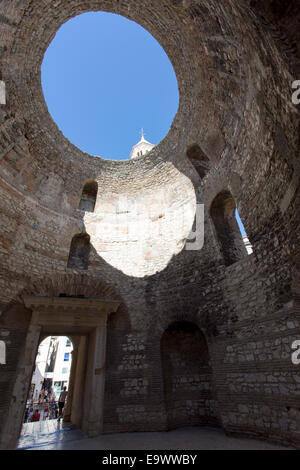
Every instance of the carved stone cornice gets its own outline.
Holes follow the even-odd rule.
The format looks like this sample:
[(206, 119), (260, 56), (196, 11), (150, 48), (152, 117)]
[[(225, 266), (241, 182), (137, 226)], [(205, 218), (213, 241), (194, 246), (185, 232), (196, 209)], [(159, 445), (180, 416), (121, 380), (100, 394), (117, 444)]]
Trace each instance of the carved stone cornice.
[(32, 325), (40, 325), (43, 332), (51, 331), (64, 332), (85, 332), (95, 327), (106, 327), (106, 322), (109, 314), (117, 311), (121, 301), (106, 299), (87, 299), (67, 297), (53, 297), (31, 296), (23, 296), (24, 305), (33, 312), (31, 322)]
[(105, 299), (87, 299), (68, 297), (53, 297), (31, 296), (23, 296), (23, 300), (26, 307), (31, 310), (41, 312), (46, 310), (50, 312), (67, 312), (82, 313), (84, 310), (86, 313), (107, 314), (114, 312), (116, 312), (120, 304), (120, 301)]

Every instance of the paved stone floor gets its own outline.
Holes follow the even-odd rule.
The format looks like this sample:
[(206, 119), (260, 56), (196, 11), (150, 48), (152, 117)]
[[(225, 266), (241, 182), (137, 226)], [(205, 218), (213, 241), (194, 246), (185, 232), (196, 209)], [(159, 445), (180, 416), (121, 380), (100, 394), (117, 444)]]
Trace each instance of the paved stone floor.
[(195, 427), (183, 428), (167, 432), (157, 432), (109, 434), (94, 438), (89, 438), (81, 431), (68, 424), (58, 424), (56, 420), (48, 420), (35, 423), (28, 423), (23, 426), (17, 449), (38, 450), (180, 450), (239, 450), (275, 450), (288, 449), (285, 447), (257, 440), (244, 438), (235, 438), (226, 436), (221, 429), (201, 427)]
[(48, 420), (23, 424), (22, 431), (19, 439), (17, 449), (32, 449), (41, 448), (43, 449), (50, 446), (56, 446), (65, 445), (69, 441), (75, 441), (83, 439), (87, 439), (87, 436), (81, 431), (77, 429), (72, 425), (67, 423), (58, 422), (55, 420)]

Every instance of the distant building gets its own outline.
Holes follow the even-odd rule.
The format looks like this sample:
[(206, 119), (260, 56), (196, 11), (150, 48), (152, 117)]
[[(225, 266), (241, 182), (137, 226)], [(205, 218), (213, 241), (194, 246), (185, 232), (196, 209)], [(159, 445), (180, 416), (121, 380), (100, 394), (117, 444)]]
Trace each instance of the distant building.
[(146, 154), (156, 146), (147, 141), (144, 137), (144, 132), (142, 128), (141, 135), (141, 139), (135, 146), (134, 145), (130, 154), (130, 159), (137, 158), (135, 157), (141, 156)]
[(251, 244), (248, 238), (249, 237), (243, 237), (243, 241), (247, 251), (248, 255), (252, 253), (253, 253), (253, 249)]
[(49, 336), (40, 344), (37, 355), (34, 373), (33, 372), (30, 394), (30, 399), (38, 400), (41, 390), (47, 389), (49, 393), (53, 393), (57, 399), (64, 386), (68, 387), (71, 364), (73, 347), (72, 343), (68, 337), (63, 337)]

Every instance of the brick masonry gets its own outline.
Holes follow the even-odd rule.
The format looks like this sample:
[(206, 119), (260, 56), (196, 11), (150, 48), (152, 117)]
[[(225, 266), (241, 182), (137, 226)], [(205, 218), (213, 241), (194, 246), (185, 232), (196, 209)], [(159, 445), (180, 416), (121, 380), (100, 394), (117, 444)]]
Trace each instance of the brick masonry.
[[(202, 415), (218, 417), (214, 421), (228, 433), (252, 436), (300, 446), (299, 389), (300, 368), (291, 362), (291, 343), (300, 338), (299, 179), (299, 110), (291, 103), (291, 82), (297, 79), (297, 51), (284, 52), (275, 31), (287, 31), (286, 42), (291, 44), (297, 31), (297, 17), (284, 10), (278, 15), (271, 11), (271, 2), (265, 2), (263, 17), (258, 2), (228, 0), (225, 4), (216, 0), (160, 0), (142, 1), (60, 0), (48, 2), (11, 0), (0, 8), (0, 78), (6, 85), (6, 105), (0, 105), (0, 338), (6, 338), (8, 363), (0, 366), (0, 431), (5, 420), (30, 317), (21, 300), (22, 291), (38, 295), (80, 295), (122, 299), (120, 310), (109, 318), (108, 329), (104, 432), (163, 430), (169, 428), (165, 394), (166, 374), (163, 366), (162, 337), (173, 322), (189, 322), (201, 329), (207, 343), (211, 367), (208, 376), (193, 371), (193, 377), (174, 376), (173, 387), (181, 389), (178, 409), (199, 421)], [(44, 52), (61, 24), (68, 19), (85, 11), (105, 9), (123, 15), (145, 27), (162, 45), (173, 64), (180, 92), (180, 106), (167, 137), (146, 156), (123, 162), (104, 160), (85, 154), (68, 142), (50, 118), (41, 89), (40, 68)], [(254, 252), (228, 266), (225, 261), (210, 211), (213, 201), (223, 191), (228, 191), (236, 203)], [(91, 237), (88, 271), (67, 267), (71, 242), (74, 235), (85, 232)], [(188, 251), (183, 249), (192, 225), (196, 201), (205, 205), (205, 243), (201, 251)], [(98, 191), (94, 213), (79, 209), (84, 183), (91, 180), (97, 181)], [(187, 156), (187, 150), (195, 142), (211, 164), (202, 177)], [(203, 395), (210, 380), (215, 390), (213, 398)], [(129, 231), (134, 227), (140, 227), (137, 235)]]

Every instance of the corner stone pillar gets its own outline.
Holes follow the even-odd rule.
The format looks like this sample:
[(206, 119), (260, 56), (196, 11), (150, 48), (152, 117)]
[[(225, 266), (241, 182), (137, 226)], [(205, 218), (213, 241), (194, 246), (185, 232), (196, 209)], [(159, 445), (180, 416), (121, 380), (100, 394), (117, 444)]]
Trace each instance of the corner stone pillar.
[(102, 433), (103, 429), (104, 388), (105, 384), (105, 367), (106, 345), (106, 326), (107, 316), (103, 321), (103, 325), (96, 327), (90, 335), (89, 341), (88, 360), (86, 381), (84, 401), (84, 410), (83, 429), (89, 437), (95, 437)]
[(72, 405), (74, 393), (74, 389), (76, 373), (77, 366), (78, 352), (78, 348), (79, 338), (72, 338), (73, 347), (72, 356), (72, 361), (70, 374), (69, 385), (68, 390), (67, 401), (64, 412), (64, 416), (63, 421), (66, 422), (70, 422), (71, 420), (71, 415)]
[(72, 400), (71, 418), (71, 422), (78, 427), (82, 426), (83, 401), (84, 387), (86, 374), (87, 360), (87, 336), (81, 336), (79, 341), (77, 361), (75, 375), (76, 379), (74, 385)]
[(41, 333), (41, 328), (39, 325), (31, 324), (28, 329), (23, 352), (21, 355), (16, 373), (16, 380), (14, 386), (11, 400), (8, 409), (7, 418), (3, 428), (2, 437), (0, 448), (8, 450), (15, 448), (23, 423), (23, 417), (26, 405), (27, 396), (30, 384), (38, 346)]

